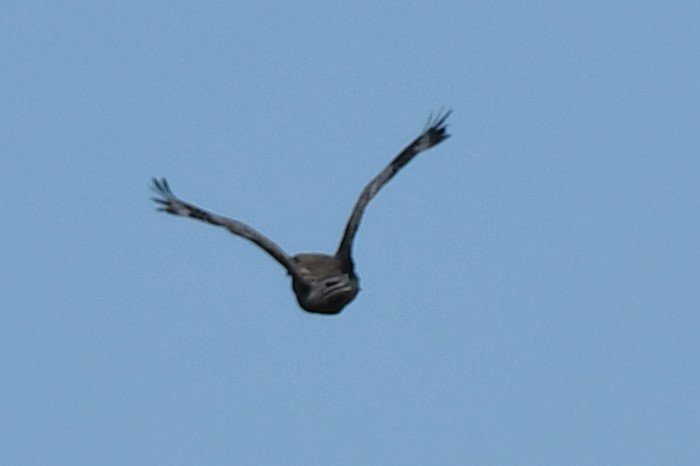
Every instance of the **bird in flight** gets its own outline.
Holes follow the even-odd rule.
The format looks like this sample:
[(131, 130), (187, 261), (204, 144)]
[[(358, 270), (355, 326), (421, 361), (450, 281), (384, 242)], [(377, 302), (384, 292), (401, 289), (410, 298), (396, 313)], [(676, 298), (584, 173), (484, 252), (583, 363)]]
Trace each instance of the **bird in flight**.
[(187, 217), (225, 228), (233, 234), (247, 239), (259, 246), (281, 264), (291, 277), (293, 290), (300, 306), (307, 312), (325, 314), (337, 314), (349, 303), (353, 300), (359, 291), (359, 280), (352, 257), (352, 246), (363, 214), (369, 202), (386, 183), (418, 154), (440, 143), (448, 138), (445, 122), (452, 111), (447, 111), (430, 118), (423, 132), (399, 153), (388, 165), (365, 186), (354, 206), (335, 254), (305, 253), (290, 256), (277, 244), (250, 226), (240, 221), (215, 214), (180, 199), (174, 195), (166, 178), (157, 179), (153, 177), (153, 189), (159, 196), (152, 199), (159, 204), (159, 210), (177, 216)]

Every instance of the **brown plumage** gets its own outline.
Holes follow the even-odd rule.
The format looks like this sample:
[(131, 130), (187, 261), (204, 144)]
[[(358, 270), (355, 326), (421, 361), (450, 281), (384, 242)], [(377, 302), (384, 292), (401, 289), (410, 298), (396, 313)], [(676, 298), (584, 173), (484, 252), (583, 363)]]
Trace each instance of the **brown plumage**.
[(425, 130), (399, 154), (376, 176), (365, 186), (352, 211), (337, 251), (334, 255), (306, 253), (290, 256), (283, 251), (281, 247), (251, 227), (239, 221), (214, 214), (179, 199), (172, 192), (166, 179), (153, 179), (153, 189), (161, 197), (153, 198), (155, 202), (161, 204), (160, 210), (171, 214), (195, 219), (226, 228), (232, 233), (250, 240), (268, 253), (284, 267), (292, 278), (292, 286), (300, 306), (306, 311), (324, 314), (338, 314), (359, 292), (359, 278), (356, 274), (352, 254), (352, 245), (365, 209), (370, 201), (389, 180), (418, 154), (438, 144), (448, 138), (445, 122), (452, 111), (448, 111), (429, 120)]

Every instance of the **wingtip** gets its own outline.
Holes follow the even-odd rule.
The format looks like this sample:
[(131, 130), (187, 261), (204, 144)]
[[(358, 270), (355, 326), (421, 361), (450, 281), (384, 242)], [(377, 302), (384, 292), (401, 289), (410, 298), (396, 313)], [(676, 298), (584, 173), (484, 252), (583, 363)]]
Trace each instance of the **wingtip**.
[(427, 132), (433, 130), (444, 131), (447, 126), (445, 122), (452, 112), (452, 109), (441, 109), (436, 113), (431, 113), (427, 122), (424, 132)]
[(435, 122), (432, 126), (432, 127), (437, 129), (444, 126), (444, 124), (447, 119), (451, 114), (452, 113), (452, 109), (448, 109), (446, 110), (442, 110), (436, 114)]
[(173, 196), (171, 189), (167, 180), (168, 179), (164, 177), (160, 178), (152, 177), (152, 189), (159, 194), (169, 196)]

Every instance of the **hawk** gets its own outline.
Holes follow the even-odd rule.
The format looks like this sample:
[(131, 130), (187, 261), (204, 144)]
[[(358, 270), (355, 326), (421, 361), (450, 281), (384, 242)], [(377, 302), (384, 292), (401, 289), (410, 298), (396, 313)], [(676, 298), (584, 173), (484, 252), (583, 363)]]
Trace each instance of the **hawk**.
[(159, 206), (158, 210), (177, 216), (187, 217), (225, 228), (233, 234), (248, 239), (264, 250), (283, 266), (291, 277), (293, 290), (300, 306), (308, 312), (323, 314), (337, 314), (354, 299), (360, 289), (352, 254), (352, 246), (363, 214), (369, 202), (386, 183), (418, 154), (440, 143), (448, 138), (445, 122), (452, 111), (447, 111), (430, 118), (423, 132), (399, 153), (388, 165), (365, 186), (354, 206), (335, 254), (305, 253), (290, 256), (277, 244), (250, 226), (240, 221), (213, 213), (182, 200), (174, 195), (166, 178), (154, 179), (152, 189), (160, 196), (152, 198)]

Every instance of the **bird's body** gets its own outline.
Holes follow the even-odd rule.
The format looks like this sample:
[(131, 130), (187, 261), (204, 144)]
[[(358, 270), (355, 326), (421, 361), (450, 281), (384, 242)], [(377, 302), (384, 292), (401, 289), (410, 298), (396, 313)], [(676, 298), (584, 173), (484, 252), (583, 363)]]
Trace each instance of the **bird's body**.
[(174, 215), (188, 217), (226, 228), (233, 234), (244, 237), (261, 247), (284, 267), (292, 278), (292, 286), (300, 306), (307, 311), (322, 314), (337, 314), (350, 302), (354, 299), (359, 291), (359, 279), (355, 272), (352, 256), (352, 246), (361, 218), (368, 203), (376, 194), (396, 173), (419, 153), (438, 144), (448, 137), (444, 123), (450, 113), (449, 111), (430, 120), (425, 131), (410, 144), (364, 188), (353, 209), (335, 255), (316, 253), (306, 253), (289, 256), (275, 243), (251, 227), (239, 221), (214, 214), (179, 199), (172, 193), (166, 179), (154, 179), (154, 189), (160, 197), (153, 200), (162, 205), (161, 210)]
[(313, 253), (297, 254), (292, 259), (297, 265), (302, 279), (293, 279), (293, 288), (301, 307), (311, 312), (330, 314), (338, 313), (347, 304), (352, 301), (359, 291), (359, 278), (351, 271), (344, 270), (341, 263), (337, 257), (324, 254)]

